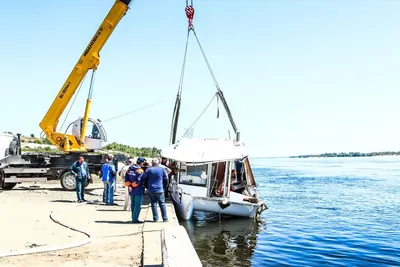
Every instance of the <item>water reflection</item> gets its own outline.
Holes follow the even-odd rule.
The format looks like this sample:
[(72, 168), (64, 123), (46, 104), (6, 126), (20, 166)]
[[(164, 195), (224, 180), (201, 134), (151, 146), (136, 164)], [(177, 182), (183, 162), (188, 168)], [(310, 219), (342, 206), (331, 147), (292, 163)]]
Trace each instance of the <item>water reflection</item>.
[(224, 266), (250, 266), (250, 260), (254, 252), (257, 240), (257, 236), (265, 222), (261, 221), (255, 221), (249, 218), (236, 218), (224, 217), (220, 220), (219, 215), (215, 215), (209, 213), (197, 212), (190, 221), (181, 221), (180, 224), (185, 227), (196, 250), (204, 266), (220, 266), (222, 262)]

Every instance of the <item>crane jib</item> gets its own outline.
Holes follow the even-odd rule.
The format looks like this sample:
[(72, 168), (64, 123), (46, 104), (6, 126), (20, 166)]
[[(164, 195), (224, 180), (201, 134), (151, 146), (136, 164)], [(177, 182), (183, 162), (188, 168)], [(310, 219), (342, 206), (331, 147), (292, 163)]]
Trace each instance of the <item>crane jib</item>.
[(63, 98), (64, 95), (68, 89), (71, 83), (72, 82), (68, 82), (64, 88), (63, 89), (60, 95), (59, 94), (59, 98)]
[(98, 38), (101, 34), (103, 30), (103, 27), (100, 27), (93, 38), (92, 39), (87, 47), (84, 52), (83, 55), (86, 57), (89, 52), (91, 49), (93, 45), (94, 45)]
[[(99, 139), (91, 138), (93, 142), (89, 144), (83, 140), (87, 131), (82, 130), (90, 119), (88, 116), (90, 109), (92, 86), (91, 80), (91, 89), (89, 89), (89, 96), (87, 100), (83, 122), (81, 129), (80, 134), (71, 134), (56, 132), (57, 123), (74, 94), (79, 90), (88, 71), (91, 70), (95, 71), (100, 61), (100, 57), (99, 52), (107, 41), (113, 30), (118, 24), (127, 11), (132, 0), (116, 0), (85, 48), (71, 72), (45, 115), (39, 125), (45, 133), (50, 142), (66, 153), (75, 152), (85, 152), (97, 150), (102, 147), (102, 142), (105, 142), (105, 136)], [(83, 120), (77, 119), (78, 122)]]

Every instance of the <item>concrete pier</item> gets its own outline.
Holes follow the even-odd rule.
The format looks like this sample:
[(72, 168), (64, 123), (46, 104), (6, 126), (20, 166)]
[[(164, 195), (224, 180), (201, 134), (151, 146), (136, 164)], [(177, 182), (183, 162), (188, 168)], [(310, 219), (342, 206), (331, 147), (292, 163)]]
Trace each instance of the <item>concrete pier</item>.
[[(86, 193), (86, 198), (89, 202), (85, 204), (76, 204), (76, 193), (63, 191), (57, 183), (44, 183), (34, 185), (30, 184), (22, 184), (10, 191), (0, 191), (0, 205), (1, 209), (0, 226), (3, 230), (0, 242), (0, 255), (4, 255), (11, 251), (16, 252), (23, 250), (27, 252), (33, 249), (46, 251), (41, 253), (6, 257), (0, 257), (0, 267), (14, 266), (100, 266), (202, 266), (196, 253), (184, 228), (180, 226), (172, 203), (167, 203), (168, 222), (163, 222), (159, 210), (159, 222), (153, 222), (152, 211), (146, 195), (144, 201), (139, 219), (145, 222), (140, 224), (132, 224), (131, 219), (131, 212), (123, 210), (123, 200), (124, 188), (118, 187), (116, 194), (116, 206), (107, 206), (102, 203), (102, 184), (93, 184), (88, 187)], [(75, 231), (56, 223), (49, 218), (50, 213), (57, 220), (70, 227), (75, 228), (89, 234), (92, 239), (88, 244), (72, 248), (45, 252), (56, 247), (60, 248), (84, 242), (89, 239), (85, 234)]]

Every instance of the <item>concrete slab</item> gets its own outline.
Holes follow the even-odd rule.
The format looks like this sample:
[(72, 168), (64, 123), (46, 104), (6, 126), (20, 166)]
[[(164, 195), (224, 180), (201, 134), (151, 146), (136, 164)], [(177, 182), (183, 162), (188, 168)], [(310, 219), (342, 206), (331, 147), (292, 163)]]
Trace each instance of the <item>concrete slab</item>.
[(153, 216), (150, 204), (148, 206), (148, 210), (143, 229), (143, 237), (144, 241), (143, 248), (143, 266), (163, 266), (163, 259), (161, 243), (162, 243), (162, 235), (161, 237), (162, 230), (166, 229), (166, 228), (179, 226), (176, 214), (172, 203), (166, 203), (166, 207), (168, 219), (168, 222), (163, 222), (161, 218), (161, 212), (158, 206), (159, 222), (153, 222)]
[(162, 261), (161, 238), (161, 231), (157, 231), (155, 232), (145, 232), (143, 235), (143, 266), (164, 266), (162, 265)]
[[(154, 222), (148, 197), (144, 195), (144, 201), (139, 219), (145, 222), (141, 224), (132, 224), (131, 219), (131, 212), (123, 210), (124, 189), (120, 186), (117, 190), (115, 200), (118, 206), (107, 206), (102, 203), (102, 188), (101, 184), (90, 185), (86, 192), (87, 204), (76, 204), (76, 193), (61, 190), (58, 183), (39, 183), (32, 187), (28, 187), (23, 184), (10, 191), (2, 191), (0, 201), (2, 215), (0, 219), (0, 228), (5, 229), (0, 240), (0, 254), (10, 250), (23, 250), (41, 246), (44, 250), (50, 247), (66, 245), (84, 241), (89, 237), (55, 223), (49, 217), (51, 211), (55, 219), (67, 225), (87, 232), (92, 238), (92, 242), (84, 246), (42, 253), (0, 258), (0, 266), (5, 267), (28, 266), (59, 266), (63, 267), (82, 266), (150, 266), (165, 266), (165, 258), (163, 254), (162, 243), (172, 258), (168, 263), (170, 267), (181, 266), (181, 262), (177, 260), (178, 248), (177, 242), (182, 242), (181, 249), (181, 255), (185, 254), (184, 259), (192, 264), (185, 266), (201, 266), (200, 261), (190, 248), (194, 250), (186, 233), (179, 230), (179, 223), (172, 203), (167, 203), (168, 222)], [(166, 235), (161, 233), (170, 228)], [(163, 236), (168, 236), (168, 241), (164, 240)], [(173, 235), (174, 231), (178, 235)], [(161, 214), (159, 210), (159, 218)]]
[(193, 267), (201, 267), (202, 265), (200, 260), (191, 242), (186, 230), (183, 226), (178, 226), (174, 227), (170, 227), (163, 230), (162, 235), (163, 267), (184, 267), (188, 266)]

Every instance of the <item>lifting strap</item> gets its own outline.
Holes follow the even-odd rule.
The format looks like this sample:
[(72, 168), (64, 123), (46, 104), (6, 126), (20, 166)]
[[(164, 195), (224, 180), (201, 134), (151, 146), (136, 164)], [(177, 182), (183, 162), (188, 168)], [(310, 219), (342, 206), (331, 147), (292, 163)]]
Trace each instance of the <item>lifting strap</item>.
[[(190, 32), (193, 32), (193, 36), (194, 35), (200, 49), (203, 57), (209, 70), (211, 76), (218, 91), (219, 90), (220, 90), (218, 83), (210, 64), (205, 53), (201, 44), (194, 28), (193, 21), (195, 11), (193, 7), (193, 0), (191, 0), (191, 5), (188, 5), (189, 0), (186, 0), (186, 5), (185, 12), (188, 19), (188, 32), (187, 37), (186, 48), (188, 41)], [(185, 49), (185, 59), (183, 60), (186, 60), (186, 53), (187, 49)]]
[[(195, 11), (193, 5), (193, 0), (191, 0), (189, 5), (189, 0), (186, 0), (185, 12), (188, 19), (188, 28), (185, 48), (183, 61), (182, 66), (180, 80), (173, 115), (171, 126), (170, 144), (175, 144), (180, 111), (181, 99), (185, 70), (187, 54), (190, 32), (193, 32), (193, 36), (194, 35), (201, 52), (217, 90), (216, 97), (217, 95), (217, 101), (220, 99), (227, 113), (228, 117), (236, 134), (238, 131), (227, 103), (223, 94), (220, 88), (214, 73), (209, 62), (202, 46), (197, 35), (194, 27), (193, 22)], [(219, 107), (217, 113), (217, 119), (219, 116)], [(210, 105), (208, 103), (207, 107)], [(202, 114), (205, 112), (203, 110)], [(192, 125), (188, 130), (193, 126)]]

